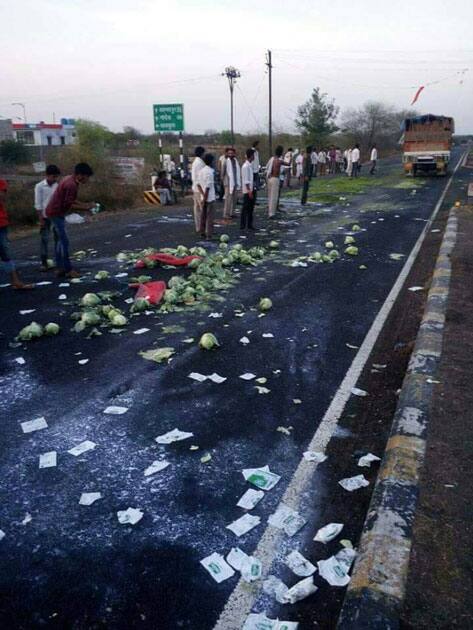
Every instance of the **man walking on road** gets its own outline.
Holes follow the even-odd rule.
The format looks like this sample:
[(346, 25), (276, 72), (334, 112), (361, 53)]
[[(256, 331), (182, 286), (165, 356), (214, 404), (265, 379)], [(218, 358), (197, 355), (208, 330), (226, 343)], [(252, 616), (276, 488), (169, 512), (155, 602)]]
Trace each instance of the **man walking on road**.
[(373, 145), (371, 152), (370, 159), (371, 163), (370, 174), (373, 175), (375, 174), (377, 164), (378, 154), (377, 150), (376, 145)]
[(65, 215), (72, 210), (92, 210), (96, 204), (89, 202), (81, 202), (77, 201), (78, 190), (80, 185), (86, 184), (93, 173), (92, 168), (86, 163), (77, 163), (74, 169), (74, 174), (66, 177), (61, 181), (52, 196), (46, 208), (46, 214), (47, 218), (52, 220), (53, 226), (57, 233), (58, 238), (55, 251), (56, 263), (56, 274), (60, 277), (77, 278), (81, 274), (72, 269), (69, 254), (69, 242), (65, 225)]
[(235, 211), (238, 197), (238, 193), (241, 189), (241, 177), (240, 166), (237, 160), (235, 150), (234, 148), (228, 148), (227, 150), (228, 156), (226, 160), (224, 181), (225, 187), (225, 198), (224, 203), (223, 218), (225, 222), (229, 222), (236, 216)]
[(254, 173), (253, 169), (254, 153), (254, 149), (248, 149), (246, 152), (246, 160), (242, 167), (242, 180), (243, 204), (241, 213), (240, 228), (242, 230), (246, 228), (254, 231), (253, 222), (253, 213), (255, 204), (254, 185)]
[(200, 170), (204, 168), (205, 164), (202, 158), (205, 152), (204, 146), (197, 146), (194, 151), (195, 157), (192, 163), (191, 172), (193, 199), (194, 203), (193, 210), (196, 234), (200, 232), (201, 206), (201, 196), (198, 187), (198, 178)]
[(301, 204), (304, 205), (307, 203), (307, 199), (310, 182), (312, 174), (312, 165), (311, 161), (312, 147), (308, 146), (305, 153), (302, 168), (302, 182)]
[[(59, 168), (52, 164), (47, 166), (46, 171), (46, 177), (35, 186), (34, 197), (34, 205), (38, 215), (40, 230), (40, 258), (41, 262), (40, 271), (45, 272), (51, 269), (48, 264), (48, 253), (49, 237), (51, 232), (52, 224), (51, 220), (46, 215), (46, 208), (53, 194), (58, 186), (58, 181), (60, 174)], [(54, 241), (56, 247), (57, 237), (57, 233), (53, 230)]]
[(216, 197), (214, 183), (213, 155), (209, 153), (204, 156), (204, 167), (199, 171), (197, 185), (201, 200), (200, 205), (201, 209), (200, 222), (200, 233), (201, 237), (211, 241), (213, 232), (214, 218), (214, 209)]
[(360, 168), (360, 153), (359, 144), (355, 144), (355, 146), (353, 150), (352, 151), (352, 177), (358, 177), (359, 172)]

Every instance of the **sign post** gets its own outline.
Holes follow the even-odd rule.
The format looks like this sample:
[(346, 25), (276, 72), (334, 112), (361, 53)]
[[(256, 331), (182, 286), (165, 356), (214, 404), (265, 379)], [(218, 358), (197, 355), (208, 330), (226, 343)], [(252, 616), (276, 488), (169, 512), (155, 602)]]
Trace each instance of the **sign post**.
[(183, 104), (153, 104), (154, 129), (158, 134), (159, 158), (162, 165), (163, 162), (161, 133), (168, 132), (179, 132), (180, 158), (181, 166), (183, 162), (183, 152), (182, 133), (184, 130), (184, 108)]

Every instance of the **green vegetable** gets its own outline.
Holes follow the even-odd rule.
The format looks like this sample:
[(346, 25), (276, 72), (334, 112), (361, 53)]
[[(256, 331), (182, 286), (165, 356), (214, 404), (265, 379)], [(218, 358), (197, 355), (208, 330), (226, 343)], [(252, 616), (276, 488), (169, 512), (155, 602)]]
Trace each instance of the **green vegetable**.
[(358, 224), (354, 224), (351, 229), (351, 231), (356, 232), (361, 230), (361, 228)]
[(273, 241), (270, 241), (269, 246), (270, 248), (275, 249), (279, 247), (279, 242), (275, 240), (271, 240)]
[(86, 325), (84, 321), (82, 320), (79, 321), (78, 320), (74, 326), (74, 331), (78, 333), (83, 331), (86, 327)]
[(189, 262), (187, 266), (192, 269), (197, 269), (197, 268), (201, 263), (202, 262), (200, 259), (196, 258)]
[(31, 322), (30, 324), (21, 329), (16, 339), (22, 341), (28, 341), (37, 338), (41, 337), (43, 334), (43, 327), (39, 324), (35, 322)]
[(329, 241), (325, 242), (325, 245), (326, 249), (333, 249), (334, 247), (334, 243), (332, 241)]
[(260, 311), (266, 311), (271, 309), (273, 304), (272, 303), (271, 299), (266, 297), (264, 297), (260, 299), (258, 307)]
[(331, 250), (328, 255), (333, 260), (334, 260), (340, 257), (340, 255), (338, 251), (336, 250)]
[(127, 254), (120, 252), (121, 253), (117, 254), (116, 259), (118, 262), (125, 262), (129, 259), (128, 258)]
[(44, 331), (45, 334), (50, 336), (58, 334), (60, 330), (60, 326), (56, 323), (51, 322), (51, 323), (46, 324)]
[(110, 275), (108, 271), (104, 270), (97, 272), (96, 276), (95, 274), (95, 279), (98, 280), (103, 280), (109, 278)]
[(219, 245), (219, 249), (222, 251), (226, 251), (228, 248), (228, 244), (225, 242), (221, 242)]
[(356, 242), (354, 238), (351, 236), (346, 236), (344, 243), (345, 245), (349, 245), (354, 243)]
[(210, 350), (216, 347), (220, 346), (220, 345), (216, 337), (211, 333), (204, 333), (201, 337), (199, 342), (199, 346), (203, 349)]
[(107, 316), (110, 321), (112, 321), (113, 320), (115, 316), (120, 315), (122, 314), (120, 310), (113, 308), (108, 312)]
[(228, 243), (230, 239), (228, 235), (226, 234), (222, 234), (220, 237), (220, 242), (223, 243)]
[(81, 305), (86, 306), (93, 307), (98, 305), (101, 301), (99, 297), (99, 296), (94, 293), (87, 293), (82, 297), (81, 301)]
[(100, 323), (101, 319), (100, 315), (95, 311), (93, 310), (89, 310), (91, 311), (84, 311), (81, 317), (80, 321), (84, 323), (85, 326), (94, 326)]
[(345, 253), (349, 255), (354, 255), (352, 256), (358, 255), (358, 247), (352, 246), (350, 246), (345, 249)]
[(131, 312), (142, 312), (148, 309), (150, 305), (150, 304), (147, 299), (143, 298), (138, 298), (136, 299), (135, 299), (134, 303), (131, 308)]
[(128, 323), (127, 319), (122, 315), (120, 314), (116, 314), (111, 321), (112, 325), (115, 326), (119, 327), (124, 326)]
[(141, 351), (139, 354), (145, 359), (160, 363), (170, 358), (175, 352), (174, 348), (170, 347), (165, 347), (161, 348), (153, 349), (145, 351)]

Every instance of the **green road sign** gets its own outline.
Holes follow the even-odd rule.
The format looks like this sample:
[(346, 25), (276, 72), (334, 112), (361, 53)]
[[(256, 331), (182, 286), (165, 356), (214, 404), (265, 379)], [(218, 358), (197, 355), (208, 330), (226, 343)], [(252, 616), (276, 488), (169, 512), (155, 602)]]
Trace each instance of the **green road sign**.
[(154, 128), (156, 132), (177, 132), (184, 131), (184, 117), (183, 104), (153, 104), (154, 122)]

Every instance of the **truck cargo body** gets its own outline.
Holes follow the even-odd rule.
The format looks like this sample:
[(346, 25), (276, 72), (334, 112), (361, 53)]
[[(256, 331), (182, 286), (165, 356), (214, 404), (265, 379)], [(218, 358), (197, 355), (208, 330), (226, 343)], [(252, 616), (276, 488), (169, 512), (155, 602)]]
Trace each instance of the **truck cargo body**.
[(428, 173), (442, 175), (447, 173), (452, 143), (452, 137), (454, 130), (454, 123), (453, 118), (429, 114), (407, 119), (403, 122), (403, 167), (406, 174), (414, 176), (421, 173)]

